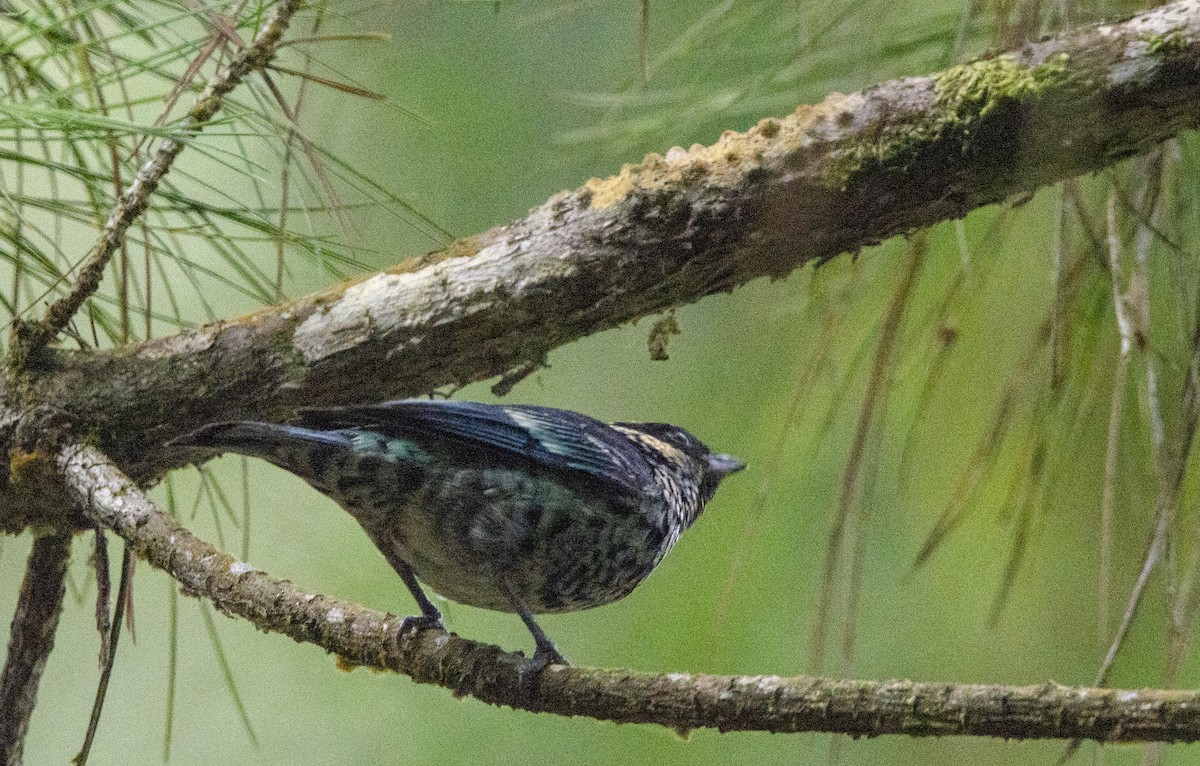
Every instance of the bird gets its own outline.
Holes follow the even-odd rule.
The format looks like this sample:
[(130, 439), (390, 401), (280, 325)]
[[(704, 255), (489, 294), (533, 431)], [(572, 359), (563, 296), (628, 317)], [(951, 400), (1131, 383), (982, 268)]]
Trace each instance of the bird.
[(534, 405), (506, 405), (450, 400), (408, 399), (371, 404), (297, 410), (291, 422), (230, 421), (207, 424), (168, 443), (175, 447), (237, 453), (262, 459), (299, 476), (352, 515), (405, 584), (420, 608), (420, 615), (405, 619), (413, 627), (443, 628), (441, 615), (420, 584), (455, 602), (518, 615), (532, 634), (536, 649), (525, 670), (535, 679), (549, 663), (568, 664), (533, 615), (583, 610), (618, 601), (643, 582), (697, 518), (724, 478), (746, 466), (732, 455), (714, 453), (685, 429), (664, 423), (604, 422), (574, 411)]

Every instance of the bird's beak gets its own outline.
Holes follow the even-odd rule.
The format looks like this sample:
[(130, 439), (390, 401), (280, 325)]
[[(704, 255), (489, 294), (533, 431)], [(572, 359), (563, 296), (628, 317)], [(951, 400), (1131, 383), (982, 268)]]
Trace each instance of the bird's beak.
[(722, 476), (738, 472), (745, 468), (746, 464), (731, 455), (725, 454), (708, 454), (706, 458), (709, 470)]

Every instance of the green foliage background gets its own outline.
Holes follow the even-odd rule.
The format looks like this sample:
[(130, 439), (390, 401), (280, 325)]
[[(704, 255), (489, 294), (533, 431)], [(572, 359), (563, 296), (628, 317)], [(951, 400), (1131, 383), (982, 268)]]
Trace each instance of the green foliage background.
[[(1144, 363), (1132, 363), (1122, 419), (1109, 631), (1098, 632), (1099, 517), (1109, 406), (1118, 346), (1106, 251), (1095, 251), (1056, 188), (931, 229), (927, 247), (899, 240), (679, 309), (668, 362), (652, 362), (645, 347), (653, 318), (564, 347), (507, 398), (582, 410), (599, 418), (677, 422), (748, 462), (654, 575), (626, 601), (590, 612), (545, 618), (544, 627), (574, 663), (643, 669), (789, 675), (815, 671), (846, 676), (990, 683), (1090, 683), (1146, 549), (1155, 493)], [(1027, 4), (853, 1), (829, 5), (768, 2), (652, 2), (649, 9), (650, 84), (642, 84), (637, 3), (403, 2), (331, 11), (323, 31), (383, 31), (390, 42), (342, 41), (310, 46), (325, 76), (381, 92), (385, 104), (308, 83), (300, 123), (310, 139), (403, 197), (421, 215), (458, 236), (510, 220), (554, 193), (674, 145), (702, 143), (836, 90), (851, 91), (891, 77), (926, 73), (981, 52), (1030, 18), (1033, 32), (1055, 29), (1057, 9)], [(1053, 763), (1062, 744), (950, 739), (833, 740), (829, 737), (671, 732), (495, 709), (396, 677), (338, 670), (333, 657), (217, 615), (191, 598), (175, 598), (168, 578), (143, 566), (136, 578), (136, 643), (122, 643), (92, 763), (161, 763), (172, 655), (176, 662), (170, 763), (826, 763)], [(402, 614), (413, 609), (407, 592), (349, 517), (290, 475), (254, 462), (246, 466), (250, 564), (313, 589)], [(1196, 293), (1194, 136), (1167, 148), (1158, 239), (1148, 250), (1152, 320), (1148, 354), (1158, 367), (1168, 432), (1177, 423)], [(97, 675), (87, 539), (76, 541), (72, 590), (26, 747), (28, 764), (65, 763), (81, 743)], [(297, 296), (331, 281), (331, 272), (380, 267), (437, 246), (435, 229), (369, 206), (353, 206), (340, 226), (318, 211), (300, 225), (337, 246), (290, 260), (285, 291)], [(881, 331), (904, 270), (921, 259), (882, 386), (875, 390), (847, 553), (837, 560), (825, 662), (814, 668), (811, 641), (828, 539)], [(1157, 686), (1166, 679), (1168, 584), (1185, 578), (1195, 529), (1193, 478), (1181, 492), (1169, 579), (1157, 574), (1110, 680), (1115, 686)], [(243, 462), (227, 457), (212, 468), (233, 507), (232, 517), (200, 501), (195, 470), (171, 478), (177, 511), (204, 537), (239, 550)], [(445, 603), (451, 630), (529, 652), (529, 636), (516, 618)], [(1104, 202), (1112, 184), (1133, 201), (1145, 164), (1136, 162), (1080, 183), (1093, 230), (1104, 236)], [(921, 568), (913, 564), (935, 522), (973, 471), (980, 476), (957, 530)], [(2, 541), (0, 615), (10, 615), (29, 540)], [(204, 298), (218, 317), (254, 309), (262, 297), (202, 279)], [(234, 125), (205, 145), (254, 155), (269, 190), (280, 160), (253, 144), (238, 147)], [(253, 199), (259, 188), (247, 175), (207, 175), (230, 201)], [(1084, 264), (1069, 299), (1056, 298), (1056, 261)], [(180, 167), (203, 179), (218, 152), (187, 149)], [(182, 248), (193, 260), (229, 274), (233, 263), (195, 243)], [(211, 632), (216, 631), (253, 735), (228, 690)], [(265, 274), (275, 269), (270, 241), (245, 245)], [(205, 321), (200, 298), (181, 288), (184, 321)], [(1108, 748), (1108, 763), (1137, 763), (1141, 749)], [(1007, 600), (997, 601), (1010, 560), (1019, 562)], [(1184, 662), (1176, 684), (1196, 686), (1195, 662)], [(1059, 354), (1038, 334), (1053, 315)], [(1199, 762), (1193, 750), (1168, 750), (1170, 763)], [(486, 384), (455, 395), (491, 401)], [(302, 204), (320, 205), (319, 184), (309, 184)], [(200, 199), (215, 192), (181, 179)], [(1128, 243), (1136, 216), (1123, 209)], [(1076, 6), (1077, 21), (1102, 10)], [(293, 96), (297, 81), (275, 74)]]

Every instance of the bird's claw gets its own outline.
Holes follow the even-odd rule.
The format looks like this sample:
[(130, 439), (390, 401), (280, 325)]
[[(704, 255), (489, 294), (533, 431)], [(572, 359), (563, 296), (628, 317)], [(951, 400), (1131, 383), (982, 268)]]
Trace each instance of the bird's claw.
[(529, 700), (537, 689), (542, 674), (547, 667), (552, 664), (569, 666), (569, 662), (561, 655), (553, 644), (538, 646), (532, 658), (526, 660), (518, 671), (518, 688), (523, 698)]
[(538, 646), (534, 655), (530, 662), (531, 665), (536, 665), (539, 673), (552, 663), (567, 666), (571, 664), (561, 655), (553, 644)]
[(441, 630), (445, 630), (442, 620), (441, 613), (435, 614), (423, 614), (404, 617), (398, 630), (397, 635), (402, 635), (428, 629)]

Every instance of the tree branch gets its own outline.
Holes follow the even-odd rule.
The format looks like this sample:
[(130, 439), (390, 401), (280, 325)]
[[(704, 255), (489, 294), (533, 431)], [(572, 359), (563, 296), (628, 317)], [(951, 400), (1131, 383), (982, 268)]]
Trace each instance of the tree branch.
[(441, 251), (291, 303), (135, 347), (102, 352), (47, 351), (18, 388), (94, 427), (104, 449), (139, 480), (151, 479), (186, 459), (158, 449), (164, 441), (214, 419), (283, 419), (297, 406), (388, 399), (476, 381), (526, 367), (562, 344), (765, 276), (780, 277), (809, 261), (820, 261), (1113, 163), (1196, 126), (1200, 118), (1200, 0), (1182, 0), (1117, 24), (1095, 26), (928, 76), (893, 81), (762, 122), (746, 133), (727, 132), (713, 147), (678, 148), (556, 196), (521, 220), (455, 242)]
[[(127, 229), (147, 207), (151, 196), (185, 145), (181, 140), (163, 139), (142, 167), (111, 213), (99, 238), (84, 258), (84, 264), (71, 290), (51, 304), (41, 322), (17, 321), (11, 351), (10, 367), (20, 367), (28, 357), (58, 335), (88, 298), (96, 292), (112, 255), (121, 247)], [(177, 126), (181, 135), (193, 134), (214, 117), (221, 108), (224, 97), (250, 73), (262, 69), (274, 56), (278, 44), (301, 0), (280, 0), (272, 10), (255, 41), (236, 54), (228, 65), (215, 74), (188, 113)]]
[(401, 619), (278, 581), (202, 541), (158, 509), (107, 457), (91, 448), (72, 445), (61, 450), (56, 458), (70, 489), (89, 518), (123, 536), (138, 554), (176, 579), (187, 592), (210, 600), (223, 613), (248, 619), (260, 629), (321, 646), (347, 665), (394, 671), (495, 705), (627, 723), (653, 723), (681, 730), (708, 727), (724, 731), (837, 732), (867, 737), (884, 734), (993, 736), (1019, 739), (1076, 737), (1111, 742), (1200, 740), (1200, 693), (1165, 690), (1125, 690), (1074, 688), (1051, 683), (1023, 687), (898, 681), (833, 680), (809, 677), (739, 676), (676, 673), (654, 674), (612, 669), (550, 667), (533, 694), (523, 697), (517, 682), (522, 656), (434, 629), (397, 634)]
[[(677, 148), (555, 197), (517, 222), (457, 241), (444, 250), (290, 304), (132, 348), (98, 353), (45, 349), (4, 383), (7, 402), (58, 408), (88, 429), (138, 480), (148, 480), (185, 458), (162, 452), (161, 442), (211, 419), (253, 416), (281, 419), (298, 405), (390, 398), (478, 380), (525, 367), (559, 345), (763, 277), (779, 277), (810, 261), (819, 261), (1099, 168), (1146, 149), (1200, 123), (1200, 0), (1182, 0), (1119, 24), (1097, 26), (929, 76), (898, 80), (762, 122), (744, 134), (728, 132), (712, 147)], [(93, 448), (73, 445), (56, 454), (69, 489), (90, 519), (121, 534), (140, 555), (224, 612), (336, 653), (345, 663), (392, 670), (498, 705), (687, 729), (982, 735), (1136, 741), (1200, 741), (1200, 694), (1161, 690), (1126, 691), (1042, 685), (1026, 687), (645, 673), (552, 667), (532, 695), (520, 694), (520, 656), (434, 630), (397, 635), (400, 620), (273, 579), (206, 544), (158, 510), (114, 462)], [(114, 212), (72, 292), (53, 306), (42, 323), (20, 325), (20, 342), (27, 351), (50, 341), (98, 285), (106, 262), (181, 148), (166, 141)], [(32, 701), (55, 621), (48, 615), (17, 621), (0, 690), (0, 722), (22, 728), (21, 701)], [(57, 615), (68, 537), (38, 538), (29, 567), (49, 574), (26, 581), (58, 591), (38, 598)], [(194, 128), (217, 112), (223, 92), (213, 91), (190, 117)], [(228, 87), (271, 57), (277, 36), (234, 78)], [(292, 13), (299, 0), (284, 0), (271, 17)], [(13, 661), (23, 645), (34, 646), (30, 661)]]
[(69, 559), (71, 535), (55, 532), (35, 537), (12, 623), (8, 654), (0, 680), (0, 766), (17, 766), (21, 763), (24, 738), (35, 703), (39, 684), (45, 664), (52, 650), (64, 593), (64, 578)]

